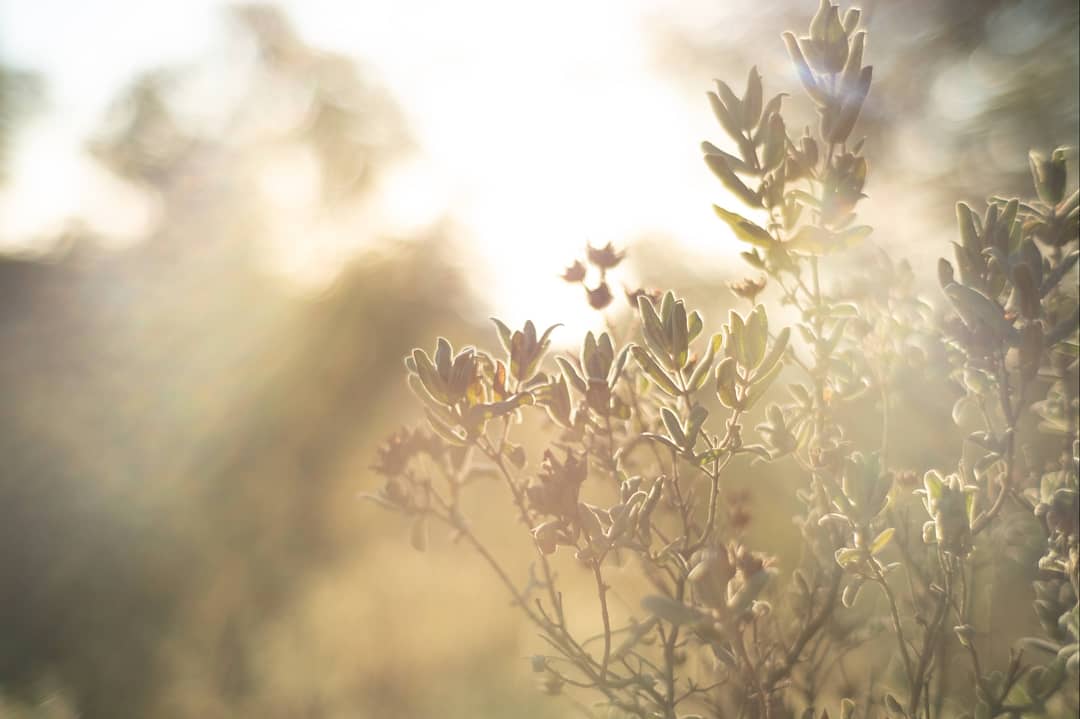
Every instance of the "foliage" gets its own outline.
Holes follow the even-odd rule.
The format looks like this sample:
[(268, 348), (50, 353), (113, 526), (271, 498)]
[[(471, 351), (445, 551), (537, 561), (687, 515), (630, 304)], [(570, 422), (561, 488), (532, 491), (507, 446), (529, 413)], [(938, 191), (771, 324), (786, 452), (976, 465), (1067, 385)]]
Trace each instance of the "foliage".
[[(413, 546), (425, 549), (429, 522), (442, 522), (489, 563), (547, 645), (531, 662), (551, 694), (568, 686), (591, 691), (616, 717), (827, 716), (826, 705), (844, 717), (1043, 716), (1077, 710), (1080, 555), (1077, 416), (1078, 299), (1076, 291), (1078, 192), (1068, 193), (1067, 149), (1030, 156), (1037, 200), (991, 197), (982, 213), (958, 203), (959, 240), (938, 267), (942, 310), (917, 295), (911, 265), (882, 258), (868, 277), (829, 289), (825, 265), (864, 243), (872, 229), (856, 219), (869, 169), (862, 142), (851, 138), (873, 79), (859, 13), (822, 1), (805, 37), (782, 35), (802, 86), (821, 118), (817, 128), (793, 135), (782, 114), (785, 94), (766, 95), (758, 70), (751, 69), (741, 96), (722, 80), (707, 98), (728, 142), (702, 144), (706, 164), (744, 211), (715, 206), (717, 215), (747, 247), (742, 258), (766, 276), (732, 286), (751, 306), (710, 335), (703, 316), (672, 293), (632, 292), (638, 320), (633, 328), (586, 335), (579, 355), (544, 361), (554, 326), (540, 334), (531, 322), (516, 331), (495, 319), (502, 354), (438, 341), (433, 356), (417, 348), (406, 361), (410, 386), (421, 400), (432, 432), (403, 430), (381, 449), (377, 466), (386, 483), (373, 499), (411, 519)], [(923, 373), (946, 375), (964, 390), (951, 419), (967, 436), (950, 457), (932, 457), (915, 473), (889, 461), (897, 366), (915, 361)], [(732, 498), (728, 479), (748, 463), (777, 463), (801, 505), (802, 552), (789, 572), (744, 542), (748, 516)], [(1008, 517), (1041, 529), (1045, 544), (1030, 590), (1044, 635), (1034, 638), (979, 621), (996, 588), (987, 580), (1002, 557), (1000, 525)], [(536, 571), (527, 585), (518, 582), (465, 515), (461, 497), (475, 481), (493, 474), (506, 486), (516, 516), (532, 533)], [(554, 562), (567, 551), (592, 579), (602, 631), (592, 638), (574, 629)], [(640, 611), (617, 624), (609, 597), (615, 566), (632, 566), (640, 576)], [(880, 442), (854, 442), (843, 407), (867, 395), (879, 397)], [(520, 426), (531, 414), (549, 427), (540, 471), (529, 472)], [(598, 310), (613, 301), (605, 279), (623, 258), (610, 247), (588, 252), (604, 292), (584, 288)], [(864, 661), (857, 685), (838, 681), (833, 670), (849, 654)], [(996, 669), (986, 639), (1006, 635), (1013, 648), (1005, 665)], [(755, 304), (769, 283), (779, 292), (779, 308)], [(585, 284), (586, 266), (576, 261), (564, 279)]]

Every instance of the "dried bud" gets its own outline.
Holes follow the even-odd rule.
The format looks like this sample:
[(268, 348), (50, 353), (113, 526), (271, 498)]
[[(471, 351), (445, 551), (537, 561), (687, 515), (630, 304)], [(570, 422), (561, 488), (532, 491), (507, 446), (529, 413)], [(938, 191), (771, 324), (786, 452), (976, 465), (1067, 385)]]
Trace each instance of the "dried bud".
[(580, 261), (576, 260), (571, 266), (567, 268), (562, 276), (563, 280), (569, 283), (575, 283), (582, 282), (586, 276), (586, 268)]
[(617, 266), (625, 257), (625, 252), (616, 252), (610, 242), (603, 247), (598, 249), (591, 246), (587, 246), (587, 256), (590, 263), (602, 269), (611, 269)]
[(756, 296), (766, 287), (767, 281), (766, 277), (762, 276), (756, 280), (749, 278), (745, 278), (736, 282), (729, 283), (729, 287), (735, 295), (754, 304)]
[(613, 296), (606, 282), (602, 282), (596, 288), (592, 289), (585, 288), (590, 306), (596, 310), (602, 310), (608, 306), (612, 300)]

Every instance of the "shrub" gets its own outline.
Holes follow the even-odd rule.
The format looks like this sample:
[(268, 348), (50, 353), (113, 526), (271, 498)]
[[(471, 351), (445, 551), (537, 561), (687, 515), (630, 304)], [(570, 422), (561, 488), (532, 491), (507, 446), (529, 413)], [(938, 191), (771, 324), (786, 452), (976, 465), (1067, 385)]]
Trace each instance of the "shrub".
[[(864, 241), (872, 229), (856, 220), (869, 168), (861, 142), (850, 139), (872, 81), (859, 14), (822, 1), (805, 37), (782, 35), (803, 88), (821, 117), (816, 131), (792, 135), (782, 114), (785, 94), (767, 96), (757, 69), (751, 69), (741, 97), (722, 81), (708, 97), (729, 147), (703, 143), (705, 163), (748, 215), (715, 206), (716, 214), (746, 246), (743, 258), (764, 276), (731, 286), (751, 306), (710, 335), (704, 317), (671, 292), (632, 294), (638, 317), (625, 344), (612, 331), (585, 335), (579, 356), (546, 357), (554, 328), (514, 330), (494, 319), (502, 351), (457, 350), (440, 337), (432, 355), (418, 348), (406, 360), (409, 385), (424, 405), (430, 431), (402, 430), (381, 448), (376, 467), (386, 481), (374, 500), (412, 519), (413, 546), (426, 547), (428, 522), (442, 522), (485, 559), (546, 644), (531, 662), (548, 692), (591, 692), (615, 717), (815, 717), (833, 710), (846, 717), (1058, 716), (1077, 711), (1080, 551), (1078, 547), (1077, 192), (1067, 193), (1066, 149), (1030, 156), (1037, 200), (991, 197), (982, 213), (960, 202), (953, 260), (940, 259), (941, 312), (917, 295), (910, 264), (882, 258), (864, 279), (828, 290), (821, 267)], [(889, 452), (897, 368), (907, 362), (964, 388), (952, 415), (964, 438), (952, 454), (911, 471), (894, 465)], [(733, 466), (782, 467), (779, 485), (798, 496), (801, 553), (779, 563), (744, 543), (749, 514), (730, 487)], [(979, 624), (997, 588), (992, 582), (1008, 533), (990, 531), (1007, 516), (1040, 533), (1043, 551), (1027, 574), (1042, 637), (1020, 637), (1014, 627)], [(536, 573), (528, 584), (515, 579), (462, 511), (461, 497), (478, 478), (492, 473), (505, 485), (514, 512), (533, 537)], [(568, 552), (590, 578), (603, 631), (591, 638), (575, 631), (553, 561)], [(586, 264), (575, 262), (563, 279), (584, 285), (589, 303), (600, 310), (614, 300), (607, 279), (624, 258), (610, 246), (587, 253), (600, 281), (588, 286)], [(640, 610), (615, 623), (609, 578), (616, 565), (639, 575)], [(843, 408), (866, 395), (878, 397), (879, 439), (855, 441)], [(540, 471), (528, 471), (520, 425), (529, 415), (549, 427)], [(792, 325), (779, 328), (756, 299), (772, 284)], [(833, 670), (849, 655), (863, 667), (853, 681), (839, 681)], [(1003, 665), (987, 648), (991, 633), (1013, 647)]]

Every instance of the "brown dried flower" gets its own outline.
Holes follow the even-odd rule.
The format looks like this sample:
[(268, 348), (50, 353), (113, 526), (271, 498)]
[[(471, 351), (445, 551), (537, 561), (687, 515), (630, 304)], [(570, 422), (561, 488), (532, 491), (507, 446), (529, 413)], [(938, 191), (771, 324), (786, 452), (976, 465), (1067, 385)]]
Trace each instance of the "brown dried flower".
[(754, 303), (757, 296), (763, 291), (767, 284), (767, 280), (764, 275), (755, 280), (748, 277), (738, 281), (729, 283), (729, 287), (736, 296)]
[(586, 276), (586, 268), (580, 260), (575, 260), (573, 264), (567, 268), (562, 276), (563, 280), (569, 283), (575, 283), (582, 282)]
[(616, 252), (612, 243), (608, 242), (604, 247), (597, 249), (588, 244), (587, 249), (588, 262), (604, 270), (611, 269), (617, 266), (625, 258), (625, 252)]
[(590, 306), (594, 309), (599, 310), (605, 309), (611, 303), (613, 296), (606, 282), (602, 282), (596, 288), (592, 289), (585, 288)]

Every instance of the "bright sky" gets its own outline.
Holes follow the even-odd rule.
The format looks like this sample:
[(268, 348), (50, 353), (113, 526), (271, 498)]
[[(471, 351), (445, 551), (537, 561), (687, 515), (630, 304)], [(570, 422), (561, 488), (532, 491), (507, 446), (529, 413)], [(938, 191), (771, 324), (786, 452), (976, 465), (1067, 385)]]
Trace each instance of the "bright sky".
[[(387, 205), (406, 223), (447, 211), (475, 244), (490, 297), (513, 320), (556, 321), (581, 308), (581, 296), (555, 277), (586, 243), (623, 245), (646, 233), (672, 235), (698, 259), (730, 257), (735, 247), (709, 209), (722, 195), (700, 159), (699, 140), (718, 137), (702, 91), (690, 96), (665, 79), (651, 58), (648, 24), (674, 8), (659, 0), (553, 0), (543, 3), (509, 3), (499, 0), (427, 0), (363, 1), (297, 0), (282, 3), (307, 43), (352, 55), (374, 67), (403, 107), (423, 153), (419, 162), (388, 182)], [(0, 243), (12, 246), (56, 228), (72, 214), (103, 219), (116, 234), (140, 226), (139, 214), (115, 217), (108, 180), (84, 158), (80, 144), (116, 93), (141, 68), (195, 61), (222, 42), (224, 2), (212, 0), (157, 1), (139, 0), (9, 0), (0, 4), (0, 51), (9, 63), (41, 72), (47, 80), (48, 107), (18, 142), (11, 188), (0, 199)], [(723, 3), (692, 2), (678, 5), (687, 16), (716, 15)]]

